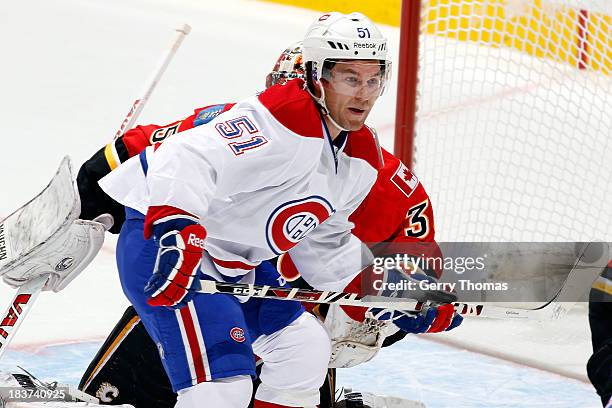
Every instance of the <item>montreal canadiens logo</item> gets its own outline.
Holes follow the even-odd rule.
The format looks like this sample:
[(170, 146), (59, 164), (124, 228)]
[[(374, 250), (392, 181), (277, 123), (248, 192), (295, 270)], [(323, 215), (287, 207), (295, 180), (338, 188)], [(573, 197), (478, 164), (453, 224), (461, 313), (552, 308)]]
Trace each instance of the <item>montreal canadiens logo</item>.
[(243, 329), (239, 327), (235, 327), (230, 330), (230, 337), (235, 341), (239, 343), (241, 343), (245, 341), (245, 333)]
[(330, 203), (322, 197), (318, 196), (311, 196), (303, 199), (291, 201), (281, 205), (274, 210), (267, 223), (267, 231), (266, 231), (268, 243), (273, 252), (279, 255), (286, 252), (294, 246), (301, 240), (311, 231), (324, 221), (335, 211)]

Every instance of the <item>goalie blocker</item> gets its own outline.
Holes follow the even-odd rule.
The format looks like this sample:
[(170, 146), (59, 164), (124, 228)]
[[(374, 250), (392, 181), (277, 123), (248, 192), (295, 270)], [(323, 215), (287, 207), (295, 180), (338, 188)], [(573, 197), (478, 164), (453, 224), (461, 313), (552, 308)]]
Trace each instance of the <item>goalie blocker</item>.
[(67, 286), (93, 259), (103, 244), (105, 228), (100, 222), (77, 219), (80, 212), (80, 202), (72, 171), (72, 165), (69, 157), (65, 157), (54, 177), (43, 191), (0, 223), (0, 275), (6, 283), (13, 287), (18, 287), (39, 277), (49, 274), (49, 278), (43, 289), (58, 292)]
[(80, 201), (73, 177), (70, 159), (66, 156), (51, 181), (43, 191), (16, 211), (0, 222), (0, 275), (6, 283), (19, 289), (9, 305), (0, 326), (0, 355), (1, 357), (42, 290), (60, 291), (70, 283), (93, 259), (103, 244), (105, 228), (101, 223), (77, 219), (80, 209)]

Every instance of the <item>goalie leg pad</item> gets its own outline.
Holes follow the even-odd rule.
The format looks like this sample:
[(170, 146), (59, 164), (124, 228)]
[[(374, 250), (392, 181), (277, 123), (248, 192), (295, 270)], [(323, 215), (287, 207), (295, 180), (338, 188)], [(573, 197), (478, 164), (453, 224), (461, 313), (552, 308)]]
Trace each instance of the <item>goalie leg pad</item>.
[(331, 338), (332, 344), (332, 349), (329, 367), (340, 368), (349, 368), (370, 360), (377, 354), (382, 346), (385, 339), (390, 335), (398, 331), (397, 327), (388, 321), (383, 321), (367, 318), (362, 322), (357, 321), (348, 316), (340, 306), (336, 305), (331, 305), (325, 319), (325, 325)]

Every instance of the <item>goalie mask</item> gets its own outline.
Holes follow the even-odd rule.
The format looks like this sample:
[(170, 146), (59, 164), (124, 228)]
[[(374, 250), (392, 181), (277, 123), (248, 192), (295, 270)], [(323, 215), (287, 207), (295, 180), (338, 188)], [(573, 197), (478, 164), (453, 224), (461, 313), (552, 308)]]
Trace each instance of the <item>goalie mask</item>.
[[(357, 130), (358, 124), (362, 124), (376, 99), (384, 92), (391, 73), (391, 63), (387, 58), (387, 41), (376, 26), (365, 16), (360, 13), (345, 14), (334, 12), (322, 15), (316, 22), (309, 27), (302, 45), (303, 62), (306, 68), (306, 80), (309, 92), (335, 126), (342, 130)], [(326, 95), (326, 91), (345, 98), (337, 107)]]
[(302, 61), (302, 41), (293, 44), (283, 51), (283, 52), (279, 57), (272, 71), (266, 76), (266, 88), (278, 84), (283, 84), (292, 79), (298, 78), (305, 79), (304, 68)]

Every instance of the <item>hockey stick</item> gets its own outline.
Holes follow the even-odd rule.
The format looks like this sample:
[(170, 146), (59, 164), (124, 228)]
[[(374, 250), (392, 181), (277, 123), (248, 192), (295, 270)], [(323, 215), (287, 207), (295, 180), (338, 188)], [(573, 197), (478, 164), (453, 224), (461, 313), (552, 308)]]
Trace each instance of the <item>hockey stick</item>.
[(183, 26), (176, 29), (178, 35), (170, 48), (167, 52), (158, 68), (155, 70), (151, 79), (147, 84), (141, 96), (134, 101), (130, 110), (123, 121), (120, 127), (116, 133), (114, 139), (116, 139), (125, 133), (124, 132), (132, 128), (135, 122), (158, 83), (182, 42), (185, 37), (191, 32), (191, 26), (187, 24), (183, 24)]
[(37, 298), (50, 276), (44, 275), (30, 281), (19, 288), (8, 307), (7, 311), (3, 314), (3, 318), (0, 324), (0, 359), (1, 359), (9, 344), (21, 324), (31, 309)]
[(274, 287), (267, 285), (262, 286), (252, 284), (230, 283), (207, 280), (201, 280), (201, 289), (198, 293), (205, 293), (212, 294), (217, 293), (258, 298), (308, 302), (312, 303), (335, 304), (346, 306), (373, 307), (379, 308), (383, 307), (398, 310), (415, 311), (419, 303), (417, 300), (411, 299), (394, 298), (379, 296), (359, 296), (358, 294), (352, 293), (329, 291), (322, 291), (311, 289), (290, 288), (282, 287)]
[[(466, 317), (483, 317), (501, 319), (550, 320), (561, 318), (587, 292), (606, 266), (608, 257), (608, 243), (589, 243), (581, 252), (575, 264), (563, 285), (554, 298), (544, 305), (533, 309), (503, 306), (494, 303), (460, 302), (454, 302), (456, 312)], [(251, 284), (229, 283), (206, 280), (202, 280), (200, 293), (218, 293), (260, 298), (353, 306), (383, 308), (407, 311), (413, 311), (420, 310), (422, 303), (414, 299), (407, 299), (376, 296), (361, 296), (351, 293), (279, 287), (263, 286)], [(435, 303), (429, 299), (426, 304)]]
[(344, 399), (337, 401), (333, 406), (338, 408), (357, 407), (361, 407), (365, 406), (370, 407), (382, 407), (405, 408), (427, 408), (425, 404), (419, 401), (405, 399), (403, 398), (391, 396), (381, 396), (370, 393), (355, 392), (348, 388), (340, 390), (340, 396), (336, 397), (339, 399), (344, 397)]

